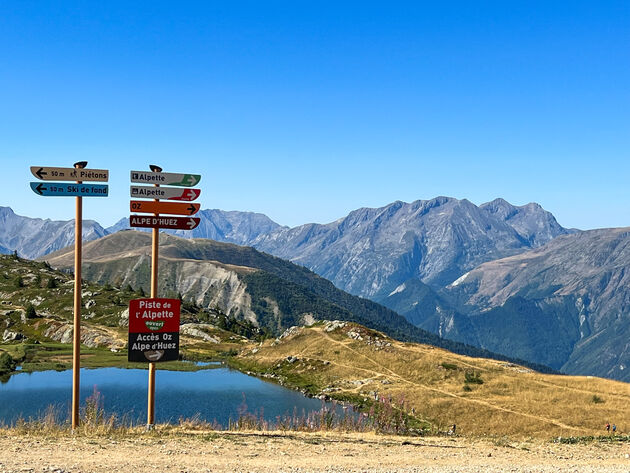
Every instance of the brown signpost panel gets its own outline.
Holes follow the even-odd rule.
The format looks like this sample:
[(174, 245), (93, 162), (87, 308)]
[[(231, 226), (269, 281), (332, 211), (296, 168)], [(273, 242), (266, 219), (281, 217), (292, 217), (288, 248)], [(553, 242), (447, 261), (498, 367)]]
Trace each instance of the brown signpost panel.
[(140, 201), (132, 200), (130, 203), (130, 211), (135, 212), (159, 214), (191, 215), (193, 215), (200, 210), (200, 204), (171, 202), (145, 201)]
[(191, 230), (197, 227), (200, 222), (200, 218), (184, 217), (156, 216), (150, 216), (130, 215), (130, 227), (151, 228), (176, 229), (187, 230)]
[(179, 356), (180, 299), (147, 298), (130, 300), (129, 307), (128, 362), (160, 362), (177, 360)]
[(49, 181), (78, 181), (82, 182), (86, 181), (91, 182), (107, 182), (109, 178), (109, 170), (80, 168), (51, 167), (37, 166), (31, 166), (30, 169), (32, 174), (40, 180)]

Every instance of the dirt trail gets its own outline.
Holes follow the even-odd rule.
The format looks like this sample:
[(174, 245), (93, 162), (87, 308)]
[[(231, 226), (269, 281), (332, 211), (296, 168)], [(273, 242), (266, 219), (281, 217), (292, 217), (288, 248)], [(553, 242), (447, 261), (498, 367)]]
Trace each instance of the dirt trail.
[(298, 433), (193, 433), (152, 437), (140, 432), (122, 438), (58, 437), (6, 435), (0, 431), (0, 472), (113, 473), (150, 473), (299, 472), (355, 472), (496, 473), (500, 472), (533, 473), (595, 472), (618, 473), (630, 471), (630, 444), (561, 445), (542, 442), (502, 444), (486, 441), (457, 438), (409, 438), (377, 436), (372, 434)]
[(563, 423), (556, 420), (499, 406), (483, 400), (465, 397), (443, 390), (410, 380), (387, 368), (383, 368), (377, 361), (354, 349), (347, 344), (334, 339), (321, 330), (322, 336), (326, 338), (330, 343), (340, 346), (356, 355), (365, 359), (385, 372), (374, 370), (374, 373), (384, 376), (386, 371), (391, 377), (399, 379), (402, 382), (408, 384), (427, 390), (439, 393), (439, 394), (455, 398), (471, 403), (482, 405), (489, 408), (537, 420), (557, 426), (564, 429), (572, 430), (578, 432), (582, 430), (580, 429)]

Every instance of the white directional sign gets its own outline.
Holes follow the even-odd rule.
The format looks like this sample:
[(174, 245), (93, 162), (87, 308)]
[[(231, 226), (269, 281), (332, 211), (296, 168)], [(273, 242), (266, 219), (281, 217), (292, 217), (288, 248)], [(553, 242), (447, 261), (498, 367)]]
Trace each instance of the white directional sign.
[(199, 183), (201, 179), (201, 175), (193, 174), (172, 173), (156, 172), (135, 171), (131, 171), (131, 182), (138, 183), (176, 186), (185, 187), (192, 187)]
[(109, 170), (78, 168), (47, 167), (37, 166), (31, 166), (30, 169), (32, 174), (40, 180), (53, 181), (80, 181), (103, 182), (107, 182), (109, 177)]
[(201, 192), (199, 189), (187, 189), (163, 187), (147, 186), (130, 186), (130, 195), (135, 198), (158, 199), (188, 201), (192, 201), (198, 198)]

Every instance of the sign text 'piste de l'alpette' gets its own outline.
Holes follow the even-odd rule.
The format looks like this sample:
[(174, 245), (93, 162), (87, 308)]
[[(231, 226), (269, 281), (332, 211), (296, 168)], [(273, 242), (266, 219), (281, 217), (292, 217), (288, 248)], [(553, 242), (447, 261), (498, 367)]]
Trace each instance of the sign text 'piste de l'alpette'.
[(154, 362), (173, 361), (178, 359), (179, 353), (180, 299), (153, 298), (129, 300), (128, 362)]

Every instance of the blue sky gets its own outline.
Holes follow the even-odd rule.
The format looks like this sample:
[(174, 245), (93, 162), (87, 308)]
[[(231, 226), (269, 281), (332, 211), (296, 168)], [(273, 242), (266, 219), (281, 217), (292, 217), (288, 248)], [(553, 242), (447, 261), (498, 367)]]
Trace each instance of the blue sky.
[(167, 171), (202, 173), (202, 207), (263, 212), (283, 225), (332, 221), (361, 206), (378, 207), (396, 200), (410, 201), (446, 195), (482, 203), (500, 196), (519, 206), (534, 200), (553, 212), (563, 226), (585, 228), (630, 225), (630, 2), (622, 1), (379, 2), (129, 2), (28, 2), (0, 2), (0, 161), (6, 174), (0, 201), (22, 215), (63, 219), (73, 218), (73, 199), (38, 197), (29, 190), (30, 165), (68, 166), (79, 160), (89, 160), (89, 167), (111, 169), (110, 198), (86, 201), (84, 215), (108, 226), (128, 213), (129, 171), (157, 163)]

